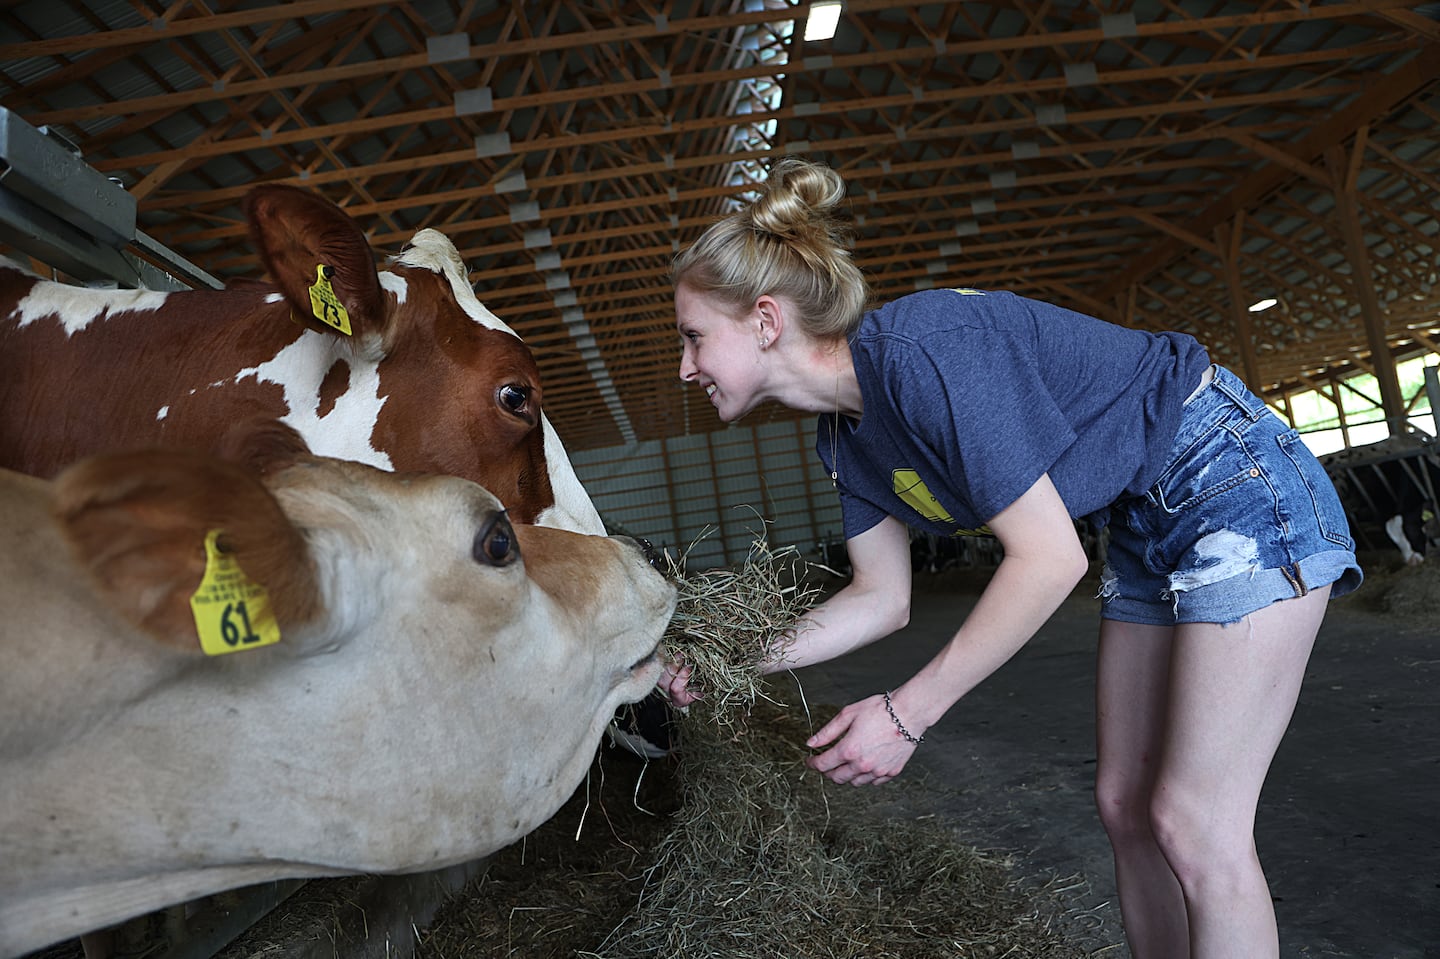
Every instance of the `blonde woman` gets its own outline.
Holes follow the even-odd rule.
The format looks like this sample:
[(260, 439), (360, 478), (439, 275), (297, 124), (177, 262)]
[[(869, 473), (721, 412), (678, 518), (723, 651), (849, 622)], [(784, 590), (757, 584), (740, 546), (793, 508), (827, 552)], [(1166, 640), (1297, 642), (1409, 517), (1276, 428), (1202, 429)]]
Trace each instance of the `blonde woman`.
[[(1295, 435), (1188, 334), (1140, 332), (1007, 292), (961, 289), (920, 291), (866, 312), (866, 283), (851, 259), (839, 212), (847, 191), (838, 173), (791, 157), (777, 163), (759, 200), (715, 224), (675, 261), (673, 272), (683, 380), (703, 387), (722, 421), (735, 421), (766, 400), (819, 415), (815, 449), (839, 494), (853, 579), (801, 621), (768, 672), (819, 663), (889, 635), (908, 622), (911, 584), (907, 526), (946, 536), (988, 531), (1003, 544), (1003, 561), (947, 646), (905, 684), (848, 706), (810, 739), (810, 765), (837, 783), (882, 784), (899, 774), (932, 725), (1027, 642), (1088, 570), (1073, 520), (1083, 517), (1112, 531), (1101, 591), (1097, 694), (1097, 803), (1112, 844), (1126, 934), (1136, 959), (1277, 956), (1278, 940), (1269, 892), (1252, 839), (1262, 782), (1292, 713), (1311, 648), (1329, 597), (1354, 590), (1361, 578), (1343, 511), (1323, 470)], [(662, 684), (677, 704), (693, 701), (683, 664), (674, 664)]]

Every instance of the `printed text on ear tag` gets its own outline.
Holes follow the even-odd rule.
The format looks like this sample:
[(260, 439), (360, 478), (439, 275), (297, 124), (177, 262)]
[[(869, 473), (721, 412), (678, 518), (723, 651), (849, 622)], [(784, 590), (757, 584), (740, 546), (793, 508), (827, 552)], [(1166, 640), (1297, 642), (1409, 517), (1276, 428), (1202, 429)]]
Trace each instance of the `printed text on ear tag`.
[(353, 335), (347, 311), (340, 302), (331, 285), (329, 277), (333, 272), (333, 267), (322, 264), (317, 266), (317, 280), (309, 289), (312, 311), (315, 318), (345, 335)]
[(208, 531), (205, 542), (206, 566), (202, 581), (190, 601), (202, 650), (208, 655), (219, 655), (278, 643), (281, 638), (279, 628), (271, 610), (267, 593), (263, 586), (248, 579), (233, 555), (219, 551), (217, 542), (221, 529)]

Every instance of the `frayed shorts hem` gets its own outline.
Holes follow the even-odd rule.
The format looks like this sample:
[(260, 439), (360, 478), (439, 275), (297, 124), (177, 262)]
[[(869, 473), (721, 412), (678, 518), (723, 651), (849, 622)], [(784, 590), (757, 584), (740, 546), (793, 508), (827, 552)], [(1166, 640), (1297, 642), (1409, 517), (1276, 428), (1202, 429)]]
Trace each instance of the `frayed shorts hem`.
[(1102, 618), (1144, 625), (1165, 626), (1195, 623), (1235, 624), (1252, 613), (1278, 602), (1303, 596), (1316, 589), (1332, 586), (1330, 599), (1350, 593), (1360, 585), (1362, 574), (1353, 551), (1338, 549), (1311, 555), (1290, 566), (1246, 571), (1229, 578), (1189, 589), (1169, 591), (1149, 602), (1121, 596), (1107, 597), (1104, 576), (1100, 596)]

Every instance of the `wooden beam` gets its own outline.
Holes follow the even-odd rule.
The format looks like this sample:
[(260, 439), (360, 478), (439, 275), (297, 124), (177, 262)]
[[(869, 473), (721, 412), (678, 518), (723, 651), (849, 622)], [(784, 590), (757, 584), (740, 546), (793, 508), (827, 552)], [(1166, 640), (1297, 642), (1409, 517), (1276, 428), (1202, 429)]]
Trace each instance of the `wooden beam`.
[[(1289, 153), (1308, 162), (1324, 155), (1325, 151), (1352, 136), (1362, 127), (1389, 113), (1396, 105), (1425, 88), (1440, 77), (1440, 42), (1426, 44), (1415, 56), (1392, 72), (1381, 77), (1347, 108), (1325, 119)], [(1265, 167), (1214, 203), (1186, 226), (1191, 233), (1202, 234), (1261, 200), (1294, 175), (1292, 171), (1276, 163)], [(1098, 299), (1107, 299), (1126, 285), (1149, 276), (1184, 253), (1175, 243), (1162, 242), (1156, 248), (1117, 270), (1111, 280), (1094, 292)]]

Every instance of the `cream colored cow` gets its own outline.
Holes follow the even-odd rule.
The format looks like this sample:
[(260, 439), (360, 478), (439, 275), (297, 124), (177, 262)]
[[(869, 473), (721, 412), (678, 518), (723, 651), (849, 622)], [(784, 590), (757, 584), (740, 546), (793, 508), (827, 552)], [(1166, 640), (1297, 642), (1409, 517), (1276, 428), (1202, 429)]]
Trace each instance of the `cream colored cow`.
[[(674, 588), (648, 566), (634, 541), (510, 524), (492, 494), (462, 479), (385, 472), (355, 463), (306, 456), (260, 479), (217, 459), (175, 451), (121, 454), (85, 461), (52, 483), (0, 471), (0, 956), (11, 957), (171, 903), (278, 878), (425, 870), (474, 859), (513, 842), (555, 813), (581, 781), (614, 708), (651, 690), (660, 670), (654, 651), (675, 604)], [(229, 656), (202, 653), (197, 633), (219, 649), (239, 648)], [(272, 639), (265, 603), (281, 638)]]

